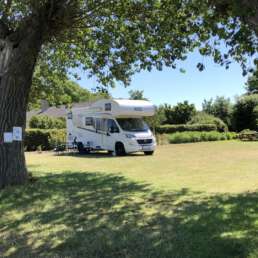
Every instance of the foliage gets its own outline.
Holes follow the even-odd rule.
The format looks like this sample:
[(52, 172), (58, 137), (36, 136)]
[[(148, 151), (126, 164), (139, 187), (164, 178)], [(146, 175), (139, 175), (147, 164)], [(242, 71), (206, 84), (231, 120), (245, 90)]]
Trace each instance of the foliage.
[(46, 115), (37, 115), (30, 118), (29, 125), (30, 128), (45, 129), (61, 129), (66, 128), (66, 122), (65, 118), (53, 118)]
[(231, 132), (222, 133), (214, 131), (210, 132), (196, 132), (192, 131), (194, 132), (177, 132), (168, 136), (170, 144), (171, 143), (186, 143), (195, 142), (212, 141), (229, 140), (236, 139), (238, 134)]
[(257, 76), (252, 75), (252, 76), (249, 77), (247, 82), (246, 85), (246, 89), (248, 94), (257, 94), (258, 92), (258, 80)]
[(258, 64), (256, 64), (256, 69), (252, 71), (251, 75), (249, 76), (247, 81), (246, 84), (246, 89), (248, 94), (257, 94), (258, 92)]
[(258, 129), (257, 125), (258, 115), (257, 109), (258, 103), (258, 94), (254, 94), (250, 95), (239, 97), (234, 107), (233, 116), (233, 124), (234, 128), (236, 131), (240, 131), (246, 129), (256, 130)]
[(214, 124), (182, 124), (180, 125), (162, 125), (157, 127), (156, 129), (156, 133), (165, 134), (173, 133), (177, 132), (194, 131), (214, 131), (218, 130), (217, 126)]
[[(0, 15), (3, 25), (2, 34), (12, 31), (22, 31), (25, 22), (42, 21), (45, 25), (44, 30), (40, 31), (42, 35), (43, 45), (39, 61), (50, 65), (52, 69), (66, 72), (68, 68), (80, 67), (88, 71), (90, 75), (97, 77), (102, 85), (113, 84), (115, 80), (128, 84), (132, 73), (144, 69), (151, 70), (154, 65), (160, 71), (164, 65), (176, 68), (176, 60), (180, 59), (185, 60), (187, 52), (199, 48), (200, 53), (205, 56), (211, 55), (215, 62), (228, 67), (232, 58), (241, 63), (244, 69), (247, 54), (253, 55), (257, 48), (257, 41), (253, 39), (256, 31), (256, 13), (252, 11), (257, 9), (257, 4), (253, 1), (222, 1), (218, 0), (210, 1), (195, 0), (184, 2), (175, 0), (157, 1), (110, 1), (98, 2), (91, 0), (86, 2), (78, 0), (68, 2), (64, 0), (60, 1), (41, 0), (37, 1), (14, 1), (0, 2)], [(223, 52), (220, 47), (222, 39), (228, 45), (227, 49)], [(201, 63), (197, 63), (198, 69), (203, 70), (205, 66)]]
[(160, 134), (157, 134), (155, 135), (156, 139), (157, 145), (165, 145), (169, 144), (168, 135), (169, 134), (165, 134), (164, 133)]
[(258, 140), (258, 132), (253, 130), (247, 129), (243, 130), (239, 133), (239, 138), (242, 140), (247, 140), (251, 141), (256, 140), (254, 141)]
[(148, 99), (144, 97), (144, 91), (142, 90), (131, 90), (127, 93), (129, 93), (129, 99), (134, 100), (146, 100)]
[(156, 110), (154, 116), (150, 117), (145, 117), (144, 119), (152, 129), (152, 130), (156, 131), (157, 127), (161, 126), (161, 124), (163, 124), (166, 119), (164, 111), (165, 110), (161, 107), (163, 106), (158, 106), (160, 107), (156, 107)]
[(204, 100), (202, 107), (203, 112), (214, 116), (219, 118), (229, 127), (231, 127), (232, 114), (233, 110), (233, 106), (229, 98), (226, 98), (222, 96), (221, 97), (217, 96), (214, 101), (213, 99), (208, 100)]
[(63, 75), (56, 71), (52, 71), (49, 66), (43, 66), (37, 68), (35, 72), (32, 83), (32, 88), (30, 92), (29, 103), (28, 109), (35, 109), (40, 107), (40, 100), (47, 100), (50, 106), (67, 105), (73, 103), (88, 101), (92, 101), (101, 98), (108, 98), (111, 96), (106, 92), (97, 92), (93, 93), (79, 86), (76, 82), (69, 80), (67, 76)]
[(194, 116), (196, 113), (196, 109), (194, 105), (195, 104), (189, 104), (188, 101), (184, 101), (184, 102), (178, 104), (172, 107), (172, 106), (168, 104), (165, 104), (159, 108), (164, 108), (164, 112), (166, 119), (164, 123), (167, 124), (184, 124), (191, 120), (192, 116)]
[(30, 151), (36, 151), (40, 147), (43, 151), (47, 150), (51, 150), (58, 145), (62, 144), (66, 142), (66, 130), (64, 129), (52, 129), (48, 130), (36, 129), (27, 129), (25, 133), (25, 140), (24, 144), (25, 150)]
[(226, 124), (220, 119), (212, 115), (207, 114), (203, 112), (199, 112), (187, 123), (190, 124), (214, 124), (216, 126), (217, 130), (221, 132), (225, 132), (228, 131), (228, 128)]

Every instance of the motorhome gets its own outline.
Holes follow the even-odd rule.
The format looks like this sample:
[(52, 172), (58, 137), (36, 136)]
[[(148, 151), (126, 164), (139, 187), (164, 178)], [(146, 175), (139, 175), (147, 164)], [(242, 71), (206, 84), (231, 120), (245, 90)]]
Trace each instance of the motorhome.
[(143, 152), (147, 155), (153, 155), (156, 145), (155, 137), (146, 123), (143, 118), (149, 116), (153, 116), (155, 112), (155, 106), (148, 101), (144, 100), (111, 99), (103, 99), (97, 101), (88, 107), (74, 108), (67, 114), (67, 140), (69, 145), (73, 145), (77, 147), (79, 152), (82, 153), (89, 152), (93, 150), (106, 150), (115, 155), (120, 156), (128, 153)]

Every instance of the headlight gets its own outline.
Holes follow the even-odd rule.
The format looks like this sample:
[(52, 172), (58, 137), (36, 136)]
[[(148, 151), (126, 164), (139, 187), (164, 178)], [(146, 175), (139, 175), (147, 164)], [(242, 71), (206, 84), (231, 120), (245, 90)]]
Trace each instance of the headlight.
[(131, 134), (125, 134), (126, 138), (132, 139), (135, 138), (135, 135)]

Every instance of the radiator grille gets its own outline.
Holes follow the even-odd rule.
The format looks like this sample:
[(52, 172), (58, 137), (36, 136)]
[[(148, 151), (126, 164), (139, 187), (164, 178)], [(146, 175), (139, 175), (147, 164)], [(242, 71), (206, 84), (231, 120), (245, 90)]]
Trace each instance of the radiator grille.
[(142, 144), (151, 144), (152, 143), (152, 139), (139, 139), (137, 140), (138, 144), (144, 145)]

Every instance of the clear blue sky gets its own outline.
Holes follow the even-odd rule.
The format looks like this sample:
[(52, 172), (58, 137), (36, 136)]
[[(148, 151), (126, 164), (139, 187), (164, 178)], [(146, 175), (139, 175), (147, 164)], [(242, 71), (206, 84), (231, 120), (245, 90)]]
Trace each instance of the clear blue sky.
[[(189, 55), (187, 60), (179, 63), (178, 68), (184, 68), (187, 73), (182, 73), (177, 69), (166, 68), (162, 71), (153, 70), (150, 72), (144, 71), (134, 75), (130, 86), (126, 88), (119, 84), (115, 88), (110, 90), (113, 97), (120, 98), (128, 98), (128, 91), (132, 89), (144, 90), (144, 96), (157, 105), (164, 103), (168, 103), (173, 105), (179, 102), (186, 100), (195, 104), (198, 109), (201, 109), (201, 104), (203, 100), (218, 96), (223, 96), (230, 97), (234, 102), (234, 96), (244, 94), (244, 87), (247, 77), (243, 77), (240, 66), (236, 63), (232, 64), (228, 70), (214, 63), (211, 58), (203, 58), (197, 53), (193, 53)], [(97, 82), (93, 79), (87, 79), (87, 75), (80, 72), (81, 80), (77, 82), (82, 86), (91, 89), (97, 87)], [(199, 72), (196, 67), (196, 64), (201, 61), (205, 64), (206, 68), (203, 72)]]

